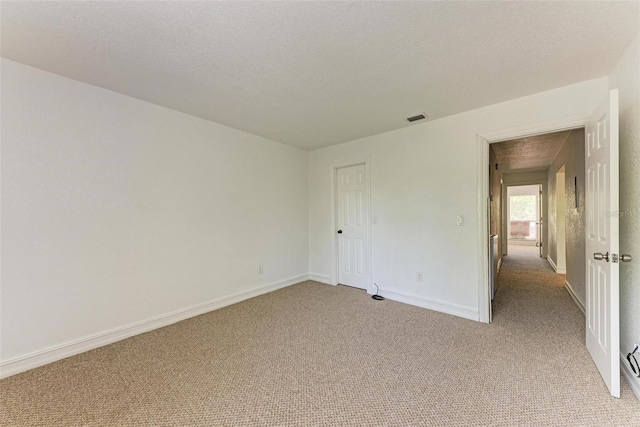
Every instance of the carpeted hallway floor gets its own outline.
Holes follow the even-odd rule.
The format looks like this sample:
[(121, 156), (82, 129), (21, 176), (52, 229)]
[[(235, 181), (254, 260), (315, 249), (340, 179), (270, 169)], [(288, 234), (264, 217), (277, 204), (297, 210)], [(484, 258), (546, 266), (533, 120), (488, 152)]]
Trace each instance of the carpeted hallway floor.
[(298, 426), (348, 425), (353, 426), (526, 426), (640, 426), (640, 405), (623, 378), (621, 399), (610, 398), (584, 346), (584, 318), (562, 286), (564, 276), (555, 275), (545, 261), (515, 249), (505, 260), (500, 274), (492, 325), (486, 325), (390, 301), (375, 302), (361, 290), (306, 282), (2, 380), (0, 384), (0, 425), (5, 426)]

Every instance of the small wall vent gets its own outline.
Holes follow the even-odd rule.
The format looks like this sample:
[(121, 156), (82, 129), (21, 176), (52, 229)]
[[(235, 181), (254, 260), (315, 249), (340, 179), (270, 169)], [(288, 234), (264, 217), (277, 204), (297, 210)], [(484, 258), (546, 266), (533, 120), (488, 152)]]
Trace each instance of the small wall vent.
[(407, 119), (408, 122), (413, 122), (425, 119), (428, 117), (424, 114), (420, 114), (415, 116), (409, 117)]

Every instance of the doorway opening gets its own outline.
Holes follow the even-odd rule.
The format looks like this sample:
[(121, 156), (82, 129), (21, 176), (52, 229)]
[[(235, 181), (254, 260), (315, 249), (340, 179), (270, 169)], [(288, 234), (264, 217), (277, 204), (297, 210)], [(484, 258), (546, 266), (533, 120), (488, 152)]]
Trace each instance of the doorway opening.
[[(492, 235), (498, 230), (499, 249), (489, 261), (491, 300), (500, 292), (500, 271), (509, 255), (513, 255), (508, 269), (513, 270), (522, 267), (522, 276), (541, 274), (554, 283), (567, 288), (571, 294), (569, 281), (565, 279), (568, 257), (574, 266), (572, 282), (578, 285), (578, 292), (583, 291), (584, 277), (583, 247), (584, 235), (584, 212), (576, 209), (570, 212), (567, 206), (572, 205), (568, 198), (574, 198), (578, 187), (574, 185), (574, 179), (584, 183), (584, 127), (526, 137), (514, 138), (489, 145), (490, 172), (489, 187), (491, 207), (489, 211), (489, 229)], [(496, 194), (500, 194), (499, 209), (494, 207)], [(573, 221), (572, 228), (565, 225), (568, 214)], [(552, 275), (557, 274), (552, 281), (545, 271)], [(526, 287), (527, 281), (521, 280), (521, 285)], [(530, 273), (533, 265), (537, 273)], [(574, 292), (578, 300), (585, 300), (578, 295)], [(496, 307), (492, 305), (489, 309), (490, 313)]]
[(533, 246), (540, 247), (541, 239), (540, 227), (541, 215), (541, 207), (542, 185), (539, 184), (535, 185), (519, 185), (507, 187), (506, 217), (507, 237), (508, 245), (514, 245)]
[[(619, 218), (610, 214), (619, 209), (618, 192), (618, 90), (613, 88), (607, 95), (596, 111), (589, 115), (569, 117), (511, 129), (478, 135), (481, 165), (478, 169), (478, 210), (479, 224), (478, 235), (480, 264), (488, 274), (479, 276), (479, 320), (488, 323), (491, 319), (490, 267), (488, 238), (491, 224), (490, 208), (492, 199), (489, 195), (493, 181), (488, 175), (485, 165), (490, 162), (490, 144), (517, 138), (523, 139), (528, 135), (539, 136), (549, 132), (571, 131), (568, 137), (575, 140), (573, 153), (564, 153), (565, 166), (564, 173), (566, 209), (565, 220), (571, 227), (565, 227), (565, 242), (567, 278), (565, 288), (574, 300), (578, 308), (584, 312), (586, 325), (586, 346), (611, 394), (616, 397), (620, 396), (619, 319)], [(558, 152), (548, 170), (548, 181), (555, 181), (549, 188), (555, 193), (556, 174), (562, 165), (557, 163)], [(583, 245), (581, 249), (572, 250), (572, 244)], [(571, 241), (570, 236), (579, 236), (581, 240)], [(569, 280), (584, 280), (580, 285)], [(557, 245), (551, 245), (550, 250), (557, 250)], [(550, 227), (549, 234), (557, 232)], [(574, 222), (570, 215), (577, 216)], [(575, 233), (574, 224), (579, 231)], [(556, 197), (547, 197), (551, 201)]]

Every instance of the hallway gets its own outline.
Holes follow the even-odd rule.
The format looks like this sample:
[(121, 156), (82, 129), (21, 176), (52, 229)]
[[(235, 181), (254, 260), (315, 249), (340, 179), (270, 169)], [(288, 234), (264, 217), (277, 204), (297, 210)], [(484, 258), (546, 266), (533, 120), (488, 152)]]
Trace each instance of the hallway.
[[(567, 390), (576, 396), (580, 396), (585, 404), (581, 414), (576, 414), (577, 425), (634, 425), (640, 421), (640, 405), (623, 376), (621, 380), (621, 399), (609, 398), (607, 390), (585, 346), (585, 318), (564, 287), (565, 275), (555, 273), (545, 258), (538, 257), (538, 247), (509, 245), (508, 256), (503, 257), (502, 266), (497, 278), (497, 288), (493, 306), (493, 327), (503, 329), (503, 333), (513, 340), (512, 346), (521, 348), (522, 353), (519, 357), (522, 370), (530, 380), (530, 386), (545, 387), (546, 391), (539, 390), (534, 393), (540, 395), (557, 394), (561, 401), (565, 399)], [(611, 418), (609, 424), (603, 424), (602, 413), (612, 414), (615, 407), (619, 412), (624, 406), (628, 407), (617, 414), (617, 419)], [(545, 377), (544, 384), (537, 382), (541, 376)], [(628, 418), (619, 417), (628, 412)]]
[[(583, 316), (564, 288), (565, 275), (555, 273), (546, 259), (539, 256), (539, 250), (536, 246), (508, 245), (508, 256), (503, 257), (502, 266), (496, 281), (496, 294), (493, 304), (493, 311), (494, 321), (501, 315), (510, 313), (515, 309), (517, 314), (522, 315), (526, 312), (534, 317), (541, 310), (546, 313), (551, 313), (555, 312), (569, 314), (571, 318), (566, 320), (573, 324), (575, 315)], [(584, 318), (580, 317), (581, 326), (584, 327)]]

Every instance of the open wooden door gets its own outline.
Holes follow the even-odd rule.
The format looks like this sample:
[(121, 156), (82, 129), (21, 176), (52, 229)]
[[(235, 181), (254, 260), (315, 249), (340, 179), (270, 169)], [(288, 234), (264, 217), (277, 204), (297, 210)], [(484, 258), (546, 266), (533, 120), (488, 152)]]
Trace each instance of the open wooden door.
[(618, 195), (619, 187), (618, 178), (618, 90), (612, 90), (609, 95), (587, 124), (585, 133), (586, 181), (586, 274), (587, 281), (586, 296), (586, 345), (599, 371), (611, 394), (616, 397), (620, 397), (619, 334), (619, 205)]

